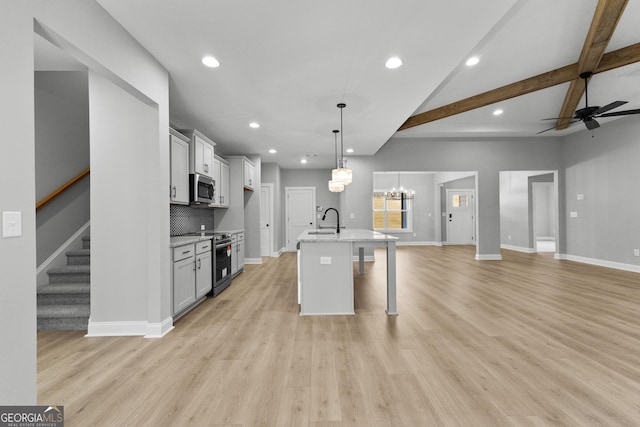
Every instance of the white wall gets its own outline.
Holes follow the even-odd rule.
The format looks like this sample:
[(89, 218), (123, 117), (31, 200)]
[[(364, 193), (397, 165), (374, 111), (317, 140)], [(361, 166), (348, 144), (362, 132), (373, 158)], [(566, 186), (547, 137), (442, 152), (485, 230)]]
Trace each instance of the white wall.
[[(634, 256), (633, 249), (640, 249), (640, 177), (638, 166), (640, 158), (640, 121), (637, 116), (629, 116), (604, 125), (592, 132), (581, 132), (567, 137), (562, 146), (562, 153), (565, 165), (566, 197), (566, 211), (562, 211), (566, 225), (566, 254), (569, 256), (624, 264), (640, 272), (640, 257)], [(577, 200), (578, 193), (584, 195), (584, 200)], [(572, 211), (578, 213), (576, 218), (569, 217)]]
[[(143, 268), (147, 270), (145, 281), (133, 285), (146, 288), (146, 324), (156, 327), (170, 317), (169, 258), (169, 223), (166, 190), (169, 181), (168, 102), (168, 75), (164, 68), (94, 1), (82, 0), (39, 0), (2, 1), (0, 17), (0, 39), (12, 41), (0, 44), (0, 55), (3, 59), (0, 71), (0, 116), (12, 125), (3, 127), (2, 153), (0, 161), (0, 211), (22, 211), (23, 235), (16, 238), (0, 238), (0, 258), (2, 262), (2, 280), (0, 287), (0, 342), (12, 344), (2, 347), (0, 368), (0, 404), (36, 404), (36, 249), (35, 234), (34, 51), (34, 28), (47, 39), (53, 41), (90, 69), (151, 104), (157, 104), (157, 116), (154, 129), (140, 126), (136, 132), (146, 141), (156, 138), (143, 157), (133, 157), (132, 163), (148, 165), (146, 176), (136, 175), (141, 180), (122, 188), (121, 198), (125, 200), (132, 194), (140, 197), (140, 181), (147, 194), (145, 210), (147, 216), (140, 239), (145, 256)], [(116, 199), (100, 215), (108, 216), (122, 207)], [(124, 240), (111, 238), (111, 244), (121, 246), (137, 237), (130, 234)], [(101, 169), (111, 176), (123, 172), (106, 164)], [(101, 177), (92, 172), (92, 183)], [(102, 233), (92, 225), (92, 233)]]

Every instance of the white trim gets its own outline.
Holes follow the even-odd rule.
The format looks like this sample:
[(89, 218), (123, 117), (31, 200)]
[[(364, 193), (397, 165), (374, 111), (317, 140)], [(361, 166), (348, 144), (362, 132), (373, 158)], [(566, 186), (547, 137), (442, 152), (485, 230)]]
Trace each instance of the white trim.
[(174, 329), (173, 321), (173, 317), (168, 317), (163, 321), (159, 323), (147, 323), (147, 332), (144, 338), (161, 338)]
[(320, 316), (341, 315), (355, 315), (355, 311), (351, 312), (334, 312), (328, 313), (330, 312), (314, 313), (304, 313), (300, 312), (299, 315), (302, 316)]
[(85, 337), (119, 336), (146, 336), (148, 331), (147, 329), (148, 321), (122, 321), (100, 322), (93, 322), (90, 317), (89, 321), (87, 333)]
[(262, 264), (262, 258), (245, 258), (245, 264), (258, 265)]
[[(364, 261), (367, 262), (375, 262), (375, 257), (374, 255), (370, 255), (368, 256), (364, 256)], [(359, 262), (359, 256), (357, 255), (353, 256), (352, 257), (352, 261), (357, 262)]]
[(593, 265), (627, 271), (640, 273), (640, 266), (638, 265), (628, 264), (604, 260), (590, 258), (578, 256), (565, 254), (556, 254), (556, 259), (560, 259), (583, 263)]
[(501, 254), (476, 254), (475, 256), (475, 260), (484, 261), (491, 261), (496, 260), (494, 261), (502, 260), (502, 258)]
[(280, 257), (282, 253), (286, 252), (284, 247), (282, 247), (276, 252), (274, 252), (272, 253), (272, 257)]
[(39, 285), (48, 283), (48, 276), (46, 272), (49, 268), (60, 267), (66, 265), (66, 252), (75, 247), (81, 248), (81, 243), (77, 245), (81, 240), (85, 232), (90, 226), (90, 221), (87, 221), (53, 253), (40, 265), (36, 268), (37, 284)]
[(511, 250), (530, 254), (537, 253), (536, 249), (532, 248), (528, 248), (517, 246), (502, 244), (500, 246), (501, 249)]
[(396, 246), (441, 246), (441, 242), (429, 241), (396, 241)]

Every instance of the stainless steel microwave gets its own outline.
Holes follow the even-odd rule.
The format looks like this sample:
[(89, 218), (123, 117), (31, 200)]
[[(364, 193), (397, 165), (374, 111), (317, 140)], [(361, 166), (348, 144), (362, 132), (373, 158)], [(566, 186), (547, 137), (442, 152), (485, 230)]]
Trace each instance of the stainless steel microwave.
[(209, 204), (213, 203), (215, 195), (215, 181), (209, 177), (199, 174), (189, 174), (190, 190), (190, 204)]

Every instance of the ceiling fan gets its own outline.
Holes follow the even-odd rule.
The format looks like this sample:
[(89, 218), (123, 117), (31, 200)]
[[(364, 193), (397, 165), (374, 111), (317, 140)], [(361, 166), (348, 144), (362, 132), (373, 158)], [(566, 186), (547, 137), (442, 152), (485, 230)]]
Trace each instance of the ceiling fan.
[[(576, 110), (574, 117), (566, 117), (548, 118), (542, 120), (548, 120), (571, 119), (570, 124), (583, 121), (587, 129), (592, 130), (601, 126), (595, 118), (640, 114), (640, 109), (626, 110), (608, 113), (607, 112), (623, 105), (627, 103), (627, 101), (615, 101), (602, 107), (588, 105), (588, 81), (591, 77), (593, 73), (591, 72), (585, 72), (580, 74), (580, 76), (585, 82), (585, 107), (581, 109)], [(557, 128), (555, 126), (536, 133), (538, 134)]]

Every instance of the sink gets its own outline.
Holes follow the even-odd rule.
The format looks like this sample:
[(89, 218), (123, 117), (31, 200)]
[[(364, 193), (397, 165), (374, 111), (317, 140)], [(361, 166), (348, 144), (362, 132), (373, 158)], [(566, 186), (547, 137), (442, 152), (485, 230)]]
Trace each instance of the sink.
[(312, 231), (309, 231), (308, 234), (311, 235), (324, 235), (335, 234), (337, 233), (333, 230), (316, 230)]

